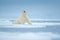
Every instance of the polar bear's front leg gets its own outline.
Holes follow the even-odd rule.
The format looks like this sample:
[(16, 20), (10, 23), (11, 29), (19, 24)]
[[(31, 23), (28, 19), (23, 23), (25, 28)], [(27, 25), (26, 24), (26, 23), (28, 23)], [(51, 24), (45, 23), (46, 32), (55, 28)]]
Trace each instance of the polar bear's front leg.
[(27, 17), (26, 18), (26, 22), (31, 25), (32, 25), (32, 24), (31, 20)]

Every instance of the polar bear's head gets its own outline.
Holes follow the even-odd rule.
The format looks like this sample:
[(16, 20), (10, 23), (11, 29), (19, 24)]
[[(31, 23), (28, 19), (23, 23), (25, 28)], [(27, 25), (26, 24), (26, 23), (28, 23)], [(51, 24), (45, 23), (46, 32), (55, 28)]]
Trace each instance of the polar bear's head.
[(23, 12), (23, 16), (27, 16), (27, 12), (24, 10)]

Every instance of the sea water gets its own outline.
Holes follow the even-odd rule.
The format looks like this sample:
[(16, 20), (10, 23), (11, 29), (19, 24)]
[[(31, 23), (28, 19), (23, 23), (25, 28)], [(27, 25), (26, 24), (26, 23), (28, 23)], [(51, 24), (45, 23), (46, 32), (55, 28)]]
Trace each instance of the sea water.
[(20, 25), (12, 24), (10, 20), (0, 20), (0, 40), (60, 40), (60, 22), (52, 22), (54, 21), (50, 22), (52, 21), (48, 22), (49, 21), (43, 22), (33, 22), (32, 25), (28, 25), (24, 24), (26, 25), (22, 25), (18, 24)]

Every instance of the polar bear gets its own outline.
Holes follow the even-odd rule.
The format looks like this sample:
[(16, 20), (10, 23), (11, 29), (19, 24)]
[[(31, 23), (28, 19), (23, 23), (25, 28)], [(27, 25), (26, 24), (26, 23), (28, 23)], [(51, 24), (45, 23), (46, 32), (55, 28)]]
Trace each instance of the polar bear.
[(25, 10), (24, 10), (21, 16), (22, 17), (17, 18), (15, 22), (17, 24), (26, 24), (24, 23), (32, 24), (30, 19), (29, 19), (27, 14)]

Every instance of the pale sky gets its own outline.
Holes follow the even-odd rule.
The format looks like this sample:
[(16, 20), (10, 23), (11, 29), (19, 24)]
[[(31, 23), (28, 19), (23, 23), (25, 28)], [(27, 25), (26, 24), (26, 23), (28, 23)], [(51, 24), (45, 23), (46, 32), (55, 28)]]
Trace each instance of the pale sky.
[(43, 19), (60, 19), (60, 0), (0, 0), (0, 18), (15, 18), (19, 17), (24, 9), (26, 9), (27, 12), (30, 18), (34, 18)]

